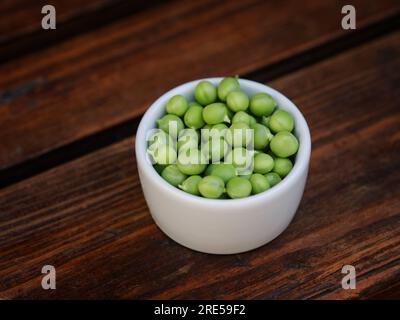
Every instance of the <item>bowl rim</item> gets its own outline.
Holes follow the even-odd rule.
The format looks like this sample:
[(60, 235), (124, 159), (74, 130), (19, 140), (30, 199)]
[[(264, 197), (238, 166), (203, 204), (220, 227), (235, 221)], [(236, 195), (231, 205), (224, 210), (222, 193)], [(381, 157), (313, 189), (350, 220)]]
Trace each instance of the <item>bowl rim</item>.
[(302, 139), (299, 138), (299, 148), (293, 168), (289, 174), (277, 185), (261, 193), (244, 198), (234, 199), (213, 199), (205, 198), (187, 193), (176, 187), (171, 185), (163, 179), (146, 159), (146, 152), (147, 148), (146, 139), (146, 131), (156, 125), (151, 120), (154, 113), (158, 113), (160, 108), (164, 108), (169, 98), (177, 94), (181, 94), (195, 87), (198, 82), (205, 80), (209, 81), (215, 84), (219, 83), (224, 77), (212, 77), (199, 79), (184, 83), (171, 89), (163, 94), (155, 101), (151, 105), (144, 114), (139, 124), (135, 137), (135, 143), (136, 159), (138, 170), (142, 169), (151, 179), (153, 183), (155, 183), (166, 192), (170, 193), (172, 197), (177, 197), (184, 201), (189, 201), (194, 203), (192, 204), (209, 205), (216, 207), (226, 207), (230, 206), (247, 205), (259, 201), (264, 201), (274, 198), (288, 189), (297, 181), (308, 168), (311, 152), (311, 139), (309, 127), (303, 115), (296, 105), (288, 98), (278, 91), (266, 85), (250, 80), (242, 78), (238, 78), (238, 82), (261, 92), (265, 92), (277, 97), (285, 102), (285, 107), (282, 109), (289, 109), (294, 116), (297, 129), (302, 131)]

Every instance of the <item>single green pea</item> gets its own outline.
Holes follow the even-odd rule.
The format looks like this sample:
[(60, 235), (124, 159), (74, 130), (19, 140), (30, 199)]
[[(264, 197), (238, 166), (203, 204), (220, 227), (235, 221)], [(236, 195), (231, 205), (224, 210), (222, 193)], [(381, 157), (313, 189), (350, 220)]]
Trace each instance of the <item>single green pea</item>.
[(218, 164), (214, 164), (216, 165), (212, 168), (210, 175), (215, 176), (219, 177), (226, 183), (232, 178), (236, 176), (236, 170), (234, 166), (231, 164), (222, 163)]
[(220, 178), (219, 177), (210, 175), (205, 177), (199, 182), (198, 187), (199, 191), (204, 197), (209, 198), (216, 199), (220, 197), (225, 191), (224, 181)]
[(179, 134), (178, 141), (177, 143), (178, 151), (189, 148), (193, 149), (197, 149), (198, 148), (199, 140), (199, 135), (196, 130), (192, 129), (183, 129)]
[(281, 178), (283, 178), (289, 174), (293, 167), (293, 165), (290, 159), (286, 158), (275, 158), (273, 172), (277, 173)]
[(157, 124), (160, 129), (167, 133), (172, 137), (177, 137), (180, 131), (184, 129), (184, 124), (182, 120), (177, 116), (172, 114), (166, 114), (161, 118), (156, 121)]
[(246, 175), (252, 173), (253, 163), (253, 156), (252, 152), (244, 148), (235, 148), (229, 152), (228, 153), (225, 158), (224, 162), (230, 164), (231, 164), (236, 168), (238, 176), (239, 175)]
[(229, 180), (226, 187), (226, 191), (231, 198), (233, 199), (246, 197), (250, 195), (252, 191), (252, 186), (249, 180), (245, 179), (241, 177), (233, 177), (233, 178)]
[(254, 115), (259, 117), (264, 116), (269, 116), (274, 110), (277, 105), (277, 103), (269, 94), (263, 93), (259, 93), (252, 96), (252, 97), (250, 101), (250, 110)]
[(201, 152), (200, 150), (196, 149), (187, 149), (179, 153), (176, 164), (179, 170), (183, 173), (187, 175), (197, 175), (202, 173), (206, 168), (207, 160)]
[(240, 112), (235, 113), (232, 119), (232, 124), (240, 122), (245, 123), (250, 126), (254, 125), (256, 123), (256, 119), (252, 116), (247, 113), (248, 112), (242, 111), (238, 111)]
[(257, 150), (261, 150), (265, 149), (268, 145), (270, 140), (269, 140), (272, 135), (268, 128), (261, 124), (257, 123), (251, 127), (254, 131), (254, 148)]
[(236, 147), (246, 146), (247, 144), (251, 142), (253, 137), (253, 133), (248, 124), (242, 122), (239, 122), (232, 124), (228, 131), (226, 133), (226, 139), (229, 145)]
[(289, 132), (283, 131), (279, 131), (272, 139), (270, 145), (270, 147), (273, 153), (279, 157), (284, 158), (289, 157), (295, 154), (297, 151), (299, 147), (299, 143), (297, 139), (294, 135)]
[(203, 80), (198, 83), (195, 89), (194, 95), (197, 102), (204, 106), (208, 105), (217, 101), (217, 89), (211, 82)]
[(188, 103), (185, 96), (180, 95), (174, 95), (167, 103), (166, 108), (166, 112), (169, 114), (173, 114), (178, 116), (181, 117), (184, 115), (188, 108)]
[(227, 104), (228, 108), (234, 112), (245, 111), (249, 106), (249, 99), (247, 95), (242, 91), (231, 91), (227, 96)]
[(254, 172), (257, 173), (261, 174), (265, 174), (271, 171), (274, 167), (274, 159), (269, 155), (264, 153), (260, 153), (254, 156)]
[(161, 164), (162, 165), (166, 165), (175, 163), (177, 156), (175, 148), (171, 145), (164, 145), (160, 144), (155, 147), (148, 148), (148, 152), (152, 157), (155, 163)]
[(212, 162), (216, 162), (220, 160), (224, 157), (228, 150), (228, 145), (224, 138), (212, 138), (202, 145), (202, 151), (205, 156)]
[(204, 121), (208, 124), (218, 124), (224, 122), (230, 123), (230, 120), (228, 115), (226, 106), (222, 103), (213, 103), (208, 105), (203, 109), (203, 113), (202, 113)]
[(267, 178), (261, 174), (255, 173), (256, 174), (252, 174), (250, 178), (250, 182), (252, 186), (252, 194), (257, 194), (265, 191), (269, 189), (270, 187), (270, 185)]
[(269, 123), (269, 128), (275, 133), (282, 131), (286, 131), (290, 132), (293, 130), (294, 126), (294, 119), (292, 115), (288, 112), (284, 110), (276, 110), (272, 115), (270, 118)]
[(275, 172), (270, 172), (264, 175), (267, 179), (269, 183), (270, 187), (272, 187), (279, 183), (282, 180), (279, 175)]
[(220, 83), (218, 87), (218, 96), (221, 101), (226, 101), (227, 97), (227, 96), (231, 91), (235, 91), (240, 90), (240, 85), (237, 79), (233, 77), (225, 77)]
[(200, 195), (199, 188), (198, 190), (198, 185), (202, 179), (202, 177), (198, 175), (193, 175), (189, 177), (180, 184), (178, 186), (180, 189), (188, 193), (195, 195)]
[(203, 107), (199, 106), (190, 106), (184, 116), (184, 122), (188, 128), (199, 129), (203, 127), (205, 124), (202, 114), (203, 110)]
[(187, 176), (180, 171), (176, 165), (169, 165), (162, 171), (161, 175), (167, 182), (176, 187), (180, 184), (185, 180)]

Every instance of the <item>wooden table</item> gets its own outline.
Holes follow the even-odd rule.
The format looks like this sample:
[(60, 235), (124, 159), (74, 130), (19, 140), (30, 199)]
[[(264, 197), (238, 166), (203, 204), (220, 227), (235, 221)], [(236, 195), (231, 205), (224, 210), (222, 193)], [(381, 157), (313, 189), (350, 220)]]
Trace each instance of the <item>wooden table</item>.
[[(0, 299), (25, 298), (43, 299), (64, 298), (215, 299), (336, 299), (400, 297), (400, 2), (396, 0), (353, 0), (357, 15), (357, 30), (343, 30), (341, 8), (349, 1), (277, 1), (248, 0), (234, 1), (118, 1), (104, 0), (80, 1), (53, 0), (57, 15), (57, 30), (41, 30), (41, 8), (47, 1), (21, 0), (3, 0), (0, 5), (0, 277)], [(310, 172), (303, 200), (293, 222), (283, 234), (262, 248), (238, 255), (218, 256), (194, 252), (173, 242), (160, 231), (151, 218), (141, 190), (133, 151), (136, 127), (144, 111), (163, 92), (186, 81), (210, 76), (235, 74), (270, 85), (290, 97), (305, 115), (311, 130), (313, 147)], [(346, 263), (356, 267), (357, 285), (356, 290), (343, 290), (341, 269)], [(54, 265), (57, 273), (57, 290), (43, 290), (41, 268), (45, 265)]]

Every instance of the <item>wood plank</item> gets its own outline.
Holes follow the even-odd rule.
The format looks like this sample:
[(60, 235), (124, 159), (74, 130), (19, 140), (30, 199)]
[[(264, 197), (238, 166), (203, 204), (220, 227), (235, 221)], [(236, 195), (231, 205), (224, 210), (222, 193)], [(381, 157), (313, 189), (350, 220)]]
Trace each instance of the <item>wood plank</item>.
[[(0, 4), (0, 10), (2, 17), (0, 21), (0, 45), (8, 43), (28, 34), (41, 30), (41, 23), (42, 15), (41, 11), (42, 7), (48, 4), (48, 1), (38, 0), (3, 0)], [(97, 0), (85, 2), (74, 0), (55, 0), (50, 3), (56, 8), (57, 14), (57, 21), (59, 25), (69, 20), (93, 10), (97, 10), (105, 5), (109, 5), (114, 1), (110, 0)]]
[[(55, 0), (50, 3), (44, 0), (3, 0), (0, 4), (0, 13), (2, 18), (0, 21), (0, 46), (2, 49), (0, 52), (0, 62), (6, 61), (27, 53), (42, 49), (47, 46), (78, 34), (89, 31), (94, 28), (103, 25), (119, 18), (124, 17), (148, 6), (149, 2), (142, 0), (131, 1), (115, 0), (92, 0), (88, 1), (70, 0)], [(52, 4), (56, 10), (56, 16), (57, 26), (55, 30), (43, 30), (41, 26), (41, 20), (43, 16), (41, 12), (43, 5)], [(154, 1), (150, 4), (154, 6), (158, 2)]]
[[(234, 1), (219, 1), (203, 0), (165, 4), (90, 33), (84, 34), (59, 45), (14, 61), (0, 67), (0, 169), (7, 168), (132, 118), (139, 116), (154, 99), (170, 88), (185, 81), (212, 75), (245, 74), (341, 37), (352, 32), (342, 30), (340, 26), (342, 1), (267, 1), (256, 0)], [(359, 30), (382, 19), (400, 13), (400, 3), (395, 0), (370, 1), (355, 0), (353, 4), (357, 7), (357, 26)]]
[[(400, 115), (398, 104), (400, 97), (400, 74), (394, 71), (400, 68), (400, 32), (299, 71), (270, 83), (293, 99), (305, 115), (311, 128), (313, 145), (310, 173), (303, 200), (294, 220), (285, 232), (266, 246), (244, 254), (224, 256), (206, 255), (189, 250), (171, 241), (156, 227), (149, 214), (141, 190), (133, 156), (134, 138), (110, 146), (0, 191), (0, 298), (206, 298), (210, 299), (245, 298), (366, 298), (394, 286), (400, 279), (400, 175), (398, 168), (400, 161)], [(57, 290), (41, 290), (41, 267), (47, 263), (57, 268)], [(341, 290), (341, 269), (344, 264), (353, 264), (357, 271), (357, 290)]]

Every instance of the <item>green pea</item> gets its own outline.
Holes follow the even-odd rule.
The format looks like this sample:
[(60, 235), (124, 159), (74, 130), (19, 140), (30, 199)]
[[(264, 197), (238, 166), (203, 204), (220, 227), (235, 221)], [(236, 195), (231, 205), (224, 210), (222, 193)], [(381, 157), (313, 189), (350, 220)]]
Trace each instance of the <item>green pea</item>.
[(227, 104), (228, 108), (234, 112), (245, 111), (249, 106), (249, 99), (247, 95), (242, 91), (231, 91), (227, 96)]
[(267, 178), (261, 174), (255, 173), (256, 174), (252, 174), (250, 178), (250, 182), (252, 186), (252, 192), (253, 194), (257, 194), (265, 191), (269, 189), (270, 187), (270, 185)]
[(179, 153), (177, 160), (177, 166), (179, 170), (183, 173), (187, 175), (197, 175), (202, 173), (206, 169), (206, 165), (207, 161), (203, 154), (197, 149), (187, 149)]
[(194, 95), (197, 102), (204, 106), (208, 105), (217, 101), (217, 89), (211, 82), (203, 80), (198, 83), (195, 89)]
[(226, 183), (232, 178), (236, 176), (236, 170), (234, 166), (231, 164), (222, 163), (218, 164), (215, 164), (210, 173), (212, 176), (216, 176), (219, 177)]
[(184, 129), (184, 124), (182, 120), (177, 116), (172, 114), (166, 114), (161, 118), (156, 121), (157, 124), (160, 129), (169, 134), (173, 137), (177, 137), (180, 131)]
[(177, 158), (176, 151), (173, 147), (172, 145), (161, 145), (161, 144), (154, 147), (148, 149), (148, 153), (153, 157), (155, 163), (161, 164), (162, 165), (166, 165), (170, 164), (175, 163), (175, 162)]
[(228, 131), (226, 133), (226, 139), (228, 143), (229, 144), (235, 147), (238, 147), (245, 146), (252, 141), (252, 136), (253, 132), (250, 129), (249, 125), (245, 123), (241, 122), (237, 122), (237, 123), (232, 124)]
[(181, 117), (184, 115), (188, 108), (188, 104), (186, 99), (184, 96), (180, 95), (174, 95), (168, 102), (166, 106), (166, 112), (169, 114), (173, 114), (178, 116)]
[(282, 131), (286, 131), (290, 132), (293, 130), (294, 126), (294, 119), (292, 115), (288, 112), (284, 110), (276, 110), (272, 115), (269, 121), (269, 127), (272, 131), (276, 133)]
[(290, 159), (286, 158), (275, 158), (273, 172), (277, 173), (281, 178), (283, 178), (289, 174), (293, 167), (293, 165)]
[(177, 144), (178, 150), (190, 148), (192, 149), (196, 149), (198, 148), (199, 140), (199, 136), (196, 130), (192, 129), (184, 129), (179, 133), (178, 142)]
[(203, 110), (203, 117), (204, 121), (208, 124), (218, 124), (224, 122), (230, 123), (230, 120), (228, 115), (226, 106), (222, 103), (214, 103), (207, 105)]
[(255, 115), (259, 117), (264, 116), (269, 116), (274, 110), (277, 105), (277, 103), (269, 94), (263, 93), (259, 93), (252, 96), (252, 97), (250, 101), (250, 111)]
[(176, 165), (169, 165), (162, 171), (161, 175), (167, 182), (176, 187), (180, 184), (185, 180), (187, 176), (180, 171)]
[(255, 118), (244, 111), (240, 111), (236, 113), (235, 113), (232, 119), (232, 124), (235, 123), (241, 122), (245, 123), (250, 126), (254, 125), (257, 122)]
[(284, 158), (289, 157), (295, 154), (297, 151), (299, 147), (299, 143), (297, 139), (294, 135), (289, 132), (283, 131), (279, 131), (272, 139), (270, 145), (270, 147), (273, 153), (279, 157)]
[(200, 193), (198, 187), (199, 182), (202, 180), (202, 177), (198, 175), (193, 175), (189, 177), (180, 184), (178, 186), (180, 189), (188, 193), (195, 195), (200, 195)]
[(233, 177), (233, 178), (229, 180), (226, 187), (226, 191), (231, 198), (233, 199), (246, 197), (250, 195), (252, 190), (252, 186), (249, 180), (245, 179), (241, 177)]
[(271, 171), (274, 167), (274, 159), (269, 155), (264, 153), (260, 153), (254, 156), (254, 172), (257, 173), (261, 174), (265, 174)]
[(269, 183), (270, 187), (272, 187), (279, 183), (281, 180), (280, 176), (275, 172), (270, 172), (266, 174), (265, 175)]
[(268, 145), (269, 142), (272, 135), (268, 128), (261, 124), (257, 123), (251, 127), (254, 131), (254, 148), (257, 150), (261, 150), (265, 149)]
[(212, 138), (207, 141), (207, 142), (203, 144), (202, 149), (204, 155), (213, 162), (219, 161), (220, 160), (224, 157), (228, 150), (228, 145), (225, 140), (226, 139), (220, 138)]
[(199, 106), (190, 106), (184, 116), (184, 122), (188, 128), (199, 129), (203, 127), (205, 124), (202, 114), (203, 110), (203, 107)]
[(244, 148), (235, 148), (229, 152), (226, 156), (225, 159), (225, 163), (232, 164), (237, 170), (237, 174), (240, 175), (245, 175), (251, 173), (252, 171), (251, 169), (253, 165), (253, 156), (252, 152)]
[(224, 181), (220, 178), (219, 177), (210, 175), (205, 177), (199, 182), (198, 187), (199, 191), (204, 197), (209, 198), (216, 199), (220, 197), (225, 192)]
[(227, 96), (231, 91), (235, 91), (240, 90), (240, 85), (237, 79), (233, 77), (225, 77), (220, 83), (218, 87), (218, 96), (221, 101), (226, 101)]

